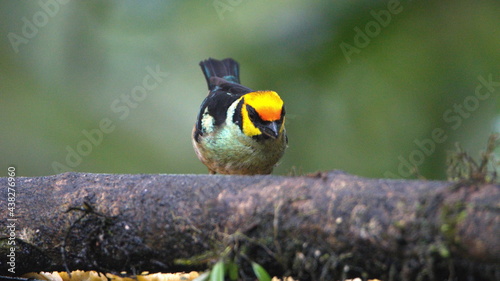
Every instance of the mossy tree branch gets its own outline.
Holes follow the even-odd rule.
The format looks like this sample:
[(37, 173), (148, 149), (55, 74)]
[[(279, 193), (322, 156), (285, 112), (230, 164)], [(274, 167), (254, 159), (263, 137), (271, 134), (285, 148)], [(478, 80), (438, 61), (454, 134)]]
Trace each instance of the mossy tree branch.
[[(273, 275), (289, 274), (303, 279), (324, 280), (349, 276), (366, 276), (388, 280), (442, 279), (452, 277), (463, 279), (469, 276), (481, 281), (499, 275), (500, 254), (500, 189), (498, 185), (469, 183), (465, 186), (450, 182), (371, 179), (357, 177), (340, 172), (327, 172), (306, 176), (290, 177), (274, 176), (147, 175), (123, 175), (68, 173), (52, 176), (16, 179), (16, 274), (29, 271), (76, 269), (91, 269), (119, 272), (124, 270), (129, 272), (186, 270), (203, 268), (222, 256), (241, 261), (257, 261)], [(7, 256), (9, 233), (0, 240), (0, 256)], [(0, 271), (6, 275), (8, 266), (1, 258)], [(6, 219), (0, 221), (1, 229), (7, 229), (8, 223)], [(8, 209), (1, 209), (2, 218), (8, 218)], [(0, 178), (0, 186), (7, 186), (7, 178)]]

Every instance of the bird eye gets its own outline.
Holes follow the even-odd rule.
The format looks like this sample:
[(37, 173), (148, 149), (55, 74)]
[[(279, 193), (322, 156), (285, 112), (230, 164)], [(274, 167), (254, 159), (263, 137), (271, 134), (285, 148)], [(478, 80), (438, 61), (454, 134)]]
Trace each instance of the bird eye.
[(262, 121), (259, 115), (255, 109), (251, 106), (250, 105), (246, 105), (250, 120), (253, 122), (262, 122)]
[(281, 113), (281, 118), (282, 120), (285, 115), (285, 108), (283, 105)]

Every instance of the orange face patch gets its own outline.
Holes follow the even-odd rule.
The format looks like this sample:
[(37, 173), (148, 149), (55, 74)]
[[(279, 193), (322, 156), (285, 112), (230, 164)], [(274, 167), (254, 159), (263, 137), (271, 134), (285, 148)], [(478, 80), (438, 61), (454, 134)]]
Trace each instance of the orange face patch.
[(256, 92), (252, 92), (244, 95), (245, 104), (252, 106), (257, 112), (263, 121), (275, 121), (280, 119), (282, 111), (283, 106), (283, 102), (277, 93), (273, 91), (258, 91)]

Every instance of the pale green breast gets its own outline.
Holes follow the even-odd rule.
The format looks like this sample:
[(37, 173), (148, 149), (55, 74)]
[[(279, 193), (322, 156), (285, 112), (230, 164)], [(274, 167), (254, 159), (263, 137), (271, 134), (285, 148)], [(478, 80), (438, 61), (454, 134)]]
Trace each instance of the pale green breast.
[(227, 171), (234, 171), (238, 170), (247, 171), (241, 173), (270, 173), (275, 165), (283, 155), (287, 145), (284, 132), (281, 138), (258, 141), (243, 134), (238, 125), (229, 122), (224, 124), (214, 132), (210, 134), (204, 135), (201, 141), (201, 146), (204, 147), (203, 152), (206, 162), (211, 163), (210, 168), (221, 173), (227, 173)]

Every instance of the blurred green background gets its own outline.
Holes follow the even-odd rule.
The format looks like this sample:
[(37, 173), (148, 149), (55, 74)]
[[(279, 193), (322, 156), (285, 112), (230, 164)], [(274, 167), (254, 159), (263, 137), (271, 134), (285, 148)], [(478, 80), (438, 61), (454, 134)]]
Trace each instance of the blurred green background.
[(1, 175), (6, 176), (8, 165), (15, 165), (19, 176), (51, 175), (66, 170), (101, 173), (206, 173), (206, 168), (197, 160), (191, 145), (191, 131), (200, 105), (208, 91), (198, 64), (202, 59), (231, 57), (240, 62), (242, 83), (250, 88), (277, 91), (286, 103), (289, 147), (275, 174), (287, 174), (292, 170), (303, 172), (336, 169), (367, 177), (413, 178), (409, 170), (417, 167), (421, 175), (430, 179), (444, 179), (446, 155), (458, 141), (475, 156), (484, 148), (489, 134), (500, 131), (500, 1), (253, 1), (231, 0), (199, 1), (92, 1), (42, 0), (38, 1), (0, 1), (0, 159)]

